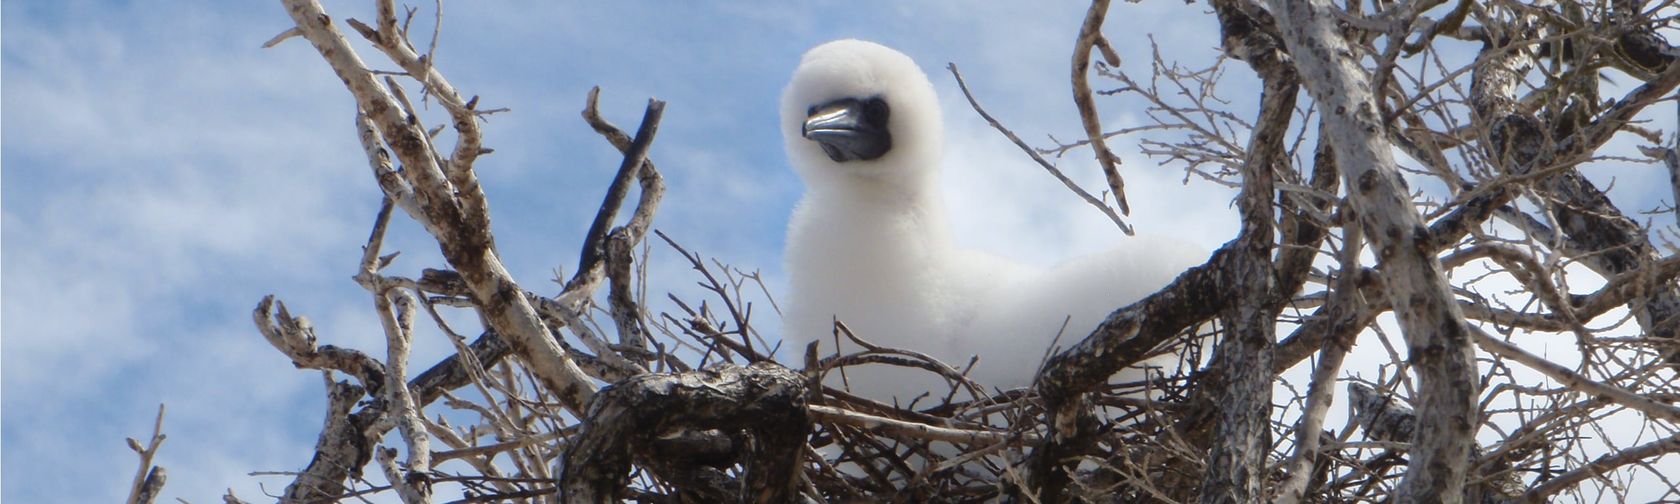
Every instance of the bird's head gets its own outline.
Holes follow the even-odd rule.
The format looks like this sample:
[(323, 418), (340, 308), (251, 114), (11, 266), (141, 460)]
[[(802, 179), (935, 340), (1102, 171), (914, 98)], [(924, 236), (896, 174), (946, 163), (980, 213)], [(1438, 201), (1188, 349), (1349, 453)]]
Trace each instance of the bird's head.
[(782, 95), (781, 124), (790, 162), (809, 186), (817, 186), (829, 180), (846, 179), (920, 186), (937, 174), (944, 139), (937, 95), (924, 73), (909, 57), (885, 46), (860, 40), (838, 40), (808, 50)]

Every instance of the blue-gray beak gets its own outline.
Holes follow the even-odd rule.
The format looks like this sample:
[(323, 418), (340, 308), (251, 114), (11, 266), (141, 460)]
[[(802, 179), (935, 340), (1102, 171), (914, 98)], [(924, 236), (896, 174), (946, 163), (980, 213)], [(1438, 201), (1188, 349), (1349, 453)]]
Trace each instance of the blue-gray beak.
[(872, 160), (880, 157), (892, 148), (891, 136), (885, 127), (889, 113), (885, 102), (878, 98), (863, 100), (847, 98), (810, 108), (801, 133), (805, 138), (819, 143), (827, 155), (835, 162), (844, 162), (852, 160)]

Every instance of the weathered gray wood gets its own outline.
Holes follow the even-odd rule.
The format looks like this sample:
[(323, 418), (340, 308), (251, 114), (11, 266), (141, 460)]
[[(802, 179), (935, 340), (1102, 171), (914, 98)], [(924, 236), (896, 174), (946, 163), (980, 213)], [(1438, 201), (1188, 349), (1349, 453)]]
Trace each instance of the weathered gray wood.
[(328, 405), (326, 417), (315, 448), (315, 455), (306, 467), (285, 490), (280, 499), (281, 503), (309, 503), (335, 500), (345, 492), (346, 479), (360, 477), (364, 466), (372, 459), (374, 440), (370, 440), (364, 433), (373, 419), (349, 415), (350, 410), (364, 394), (363, 388), (344, 382), (328, 383)]
[(810, 426), (805, 409), (805, 380), (799, 374), (768, 361), (747, 367), (727, 365), (685, 373), (644, 375), (604, 389), (592, 405), (581, 430), (566, 453), (560, 481), (563, 501), (570, 503), (618, 502), (625, 497), (631, 463), (653, 457), (654, 441), (679, 429), (719, 431), (728, 435), (743, 434), (750, 439), (742, 453), (735, 454), (746, 469), (745, 488), (732, 489), (743, 502), (778, 503), (791, 501), (797, 481), (799, 461)]
[[(358, 106), (377, 127), (386, 145), (390, 146), (405, 168), (401, 171), (413, 191), (418, 207), (425, 214), (415, 216), (437, 239), (444, 256), (465, 279), (488, 322), (539, 379), (574, 412), (583, 412), (595, 390), (595, 384), (565, 353), (553, 339), (493, 249), (487, 212), (479, 208), (483, 198), (475, 177), (465, 166), (455, 166), (448, 176), (429, 146), (429, 135), (417, 122), (409, 120), (387, 88), (383, 87), (334, 25), (319, 2), (312, 0), (284, 0), (284, 4), (305, 39), (310, 41), (354, 96)], [(434, 89), (442, 89), (433, 79), (435, 67), (422, 74)], [(469, 137), (474, 130), (457, 123), (462, 137)], [(468, 160), (479, 153), (475, 147), (456, 161)], [(393, 31), (380, 35), (389, 43), (397, 34)], [(478, 142), (477, 138), (463, 138), (461, 146)], [(382, 30), (386, 27), (386, 15), (381, 15)]]
[(1332, 6), (1324, 0), (1271, 0), (1282, 36), (1306, 87), (1325, 113), (1325, 122), (1362, 228), (1385, 267), (1384, 274), (1390, 298), (1403, 301), (1392, 305), (1408, 343), (1408, 356), (1419, 379), (1419, 408), (1424, 412), (1413, 445), (1412, 459), (1398, 495), (1398, 502), (1460, 502), (1467, 472), (1467, 460), (1479, 416), (1476, 400), (1479, 387), (1473, 349), (1463, 316), (1448, 287), (1421, 218), (1412, 207), (1395, 166), (1391, 148), (1366, 75), (1335, 26)]
[(1264, 30), (1249, 28), (1257, 23), (1234, 1), (1215, 1), (1226, 45), (1228, 53), (1241, 54), (1263, 81), (1260, 110), (1241, 170), (1243, 186), (1238, 198), (1241, 227), (1235, 246), (1238, 259), (1231, 264), (1235, 299), (1220, 315), (1221, 326), (1227, 330), (1212, 371), (1224, 377), (1221, 386), (1207, 392), (1219, 406), (1212, 447), (1208, 453), (1199, 499), (1203, 504), (1256, 502), (1266, 500), (1265, 482), (1269, 444), (1276, 320), (1281, 308), (1277, 266), (1272, 262), (1275, 231), (1272, 208), (1277, 172), (1289, 169), (1284, 140), (1291, 125), (1299, 84), (1295, 70), (1287, 65), (1278, 41)]

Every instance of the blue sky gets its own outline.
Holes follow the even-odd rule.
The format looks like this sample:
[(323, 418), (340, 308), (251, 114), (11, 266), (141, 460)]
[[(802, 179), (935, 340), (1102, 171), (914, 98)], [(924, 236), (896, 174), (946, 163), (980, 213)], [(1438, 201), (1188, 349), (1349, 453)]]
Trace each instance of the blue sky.
[[(354, 135), (351, 98), (308, 43), (295, 39), (265, 51), (257, 46), (291, 24), (278, 2), (123, 2), (15, 0), (0, 4), (3, 62), (3, 236), (3, 401), (3, 499), (15, 502), (110, 502), (124, 497), (136, 460), (121, 439), (147, 435), (157, 403), (169, 404), (168, 440), (157, 462), (171, 470), (165, 497), (210, 503), (229, 487), (248, 499), (279, 491), (287, 479), (246, 477), (249, 471), (296, 470), (308, 462), (324, 403), (319, 375), (296, 370), (253, 329), (249, 310), (270, 292), (315, 321), (324, 341), (384, 354), (368, 295), (350, 280), (379, 200)], [(1034, 143), (1079, 136), (1065, 69), (1082, 4), (875, 1), (818, 3), (558, 2), (447, 3), (437, 64), (463, 93), (481, 96), (481, 108), (510, 107), (485, 125), (486, 145), (497, 151), (478, 162), (504, 260), (527, 288), (545, 292), (556, 267), (568, 270), (619, 156), (578, 118), (588, 88), (601, 85), (606, 116), (631, 129), (650, 95), (670, 102), (653, 152), (671, 187), (655, 225), (689, 248), (747, 270), (762, 270), (773, 289), (780, 286), (783, 230), (801, 185), (785, 165), (775, 121), (779, 92), (804, 49), (835, 38), (865, 38), (896, 47), (919, 61), (943, 97), (950, 152), (945, 180), (959, 242), (1042, 266), (1126, 239), (987, 127), (965, 104), (943, 65), (956, 62), (989, 111)], [(1230, 191), (1140, 157), (1130, 141), (1121, 141), (1134, 221), (1143, 234), (1171, 234), (1210, 249), (1234, 233)], [(1207, 66), (1217, 55), (1216, 27), (1200, 5), (1116, 2), (1108, 30), (1132, 69), (1143, 72), (1151, 30), (1164, 51), (1191, 66)], [(434, 243), (406, 220), (395, 227), (386, 249), (404, 252), (388, 273), (406, 275), (441, 265)], [(691, 292), (687, 266), (658, 246), (651, 267), (655, 291)], [(1247, 69), (1233, 67), (1225, 95), (1244, 116), (1253, 109)], [(327, 1), (334, 18), (372, 19), (371, 1)], [(1102, 179), (1090, 159), (1074, 154), (1062, 166), (1091, 188)], [(445, 340), (417, 341), (415, 368), (449, 353)], [(1136, 125), (1136, 111), (1107, 104), (1109, 127)], [(423, 2), (415, 33), (429, 33), (431, 2)], [(390, 69), (374, 52), (363, 51), (371, 66)]]

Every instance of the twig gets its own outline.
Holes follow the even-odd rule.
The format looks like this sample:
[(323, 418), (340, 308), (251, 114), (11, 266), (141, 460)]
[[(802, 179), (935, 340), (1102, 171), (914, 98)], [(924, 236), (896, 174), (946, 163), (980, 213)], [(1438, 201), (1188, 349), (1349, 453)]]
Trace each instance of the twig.
[(161, 491), (167, 478), (165, 469), (152, 463), (154, 458), (167, 436), (161, 432), (166, 406), (160, 404), (154, 424), (153, 435), (144, 447), (134, 438), (126, 438), (128, 446), (138, 454), (140, 459), (139, 468), (134, 478), (127, 504), (153, 504)]
[(678, 244), (672, 239), (661, 231), (655, 229), (655, 234), (689, 261), (693, 269), (701, 274), (707, 281), (701, 285), (720, 297), (736, 326), (734, 331), (739, 333), (744, 354), (751, 358), (753, 362), (769, 359), (755, 350), (751, 340), (749, 319), (747, 314), (742, 312), (735, 301), (724, 287), (712, 274), (706, 266), (697, 252), (690, 252)]
[(1605, 397), (1614, 402), (1641, 412), (1653, 418), (1674, 422), (1680, 422), (1680, 409), (1642, 395), (1617, 387), (1600, 382), (1579, 374), (1563, 366), (1528, 353), (1513, 345), (1490, 335), (1478, 327), (1468, 326), (1475, 337), (1475, 342), (1489, 352), (1520, 363), (1568, 386), (1587, 393)]
[[(1319, 453), (1324, 418), (1334, 398), (1334, 382), (1351, 345), (1344, 341), (1332, 338), (1324, 340), (1320, 353), (1320, 358), (1311, 376), (1307, 400), (1295, 429), (1296, 449), (1285, 465), (1287, 480), (1277, 485), (1275, 502), (1282, 504), (1293, 504), (1306, 501), (1308, 486), (1312, 478), (1312, 469), (1324, 455)], [(1339, 258), (1341, 271), (1353, 271), (1357, 269), (1361, 238), (1359, 226), (1343, 228), (1348, 237)], [(1336, 291), (1347, 295), (1358, 295), (1353, 275), (1344, 275), (1336, 278)]]
[(853, 411), (835, 407), (819, 405), (809, 405), (809, 409), (815, 421), (842, 424), (867, 429), (878, 429), (887, 433), (911, 438), (969, 444), (990, 443), (997, 443), (1009, 441), (1035, 443), (1041, 441), (1041, 437), (1033, 433), (1016, 434), (989, 430), (958, 429), (900, 420)]
[(1680, 452), (1680, 434), (1622, 450), (1605, 454), (1578, 468), (1557, 476), (1537, 485), (1522, 496), (1522, 502), (1547, 502), (1551, 496), (1588, 479), (1599, 477), (1613, 470), (1627, 465), (1643, 463), (1648, 460)]
[[(1129, 215), (1129, 207), (1125, 194), (1123, 180), (1118, 170), (1119, 162), (1107, 145), (1088, 80), (1091, 50), (1103, 40), (1101, 29), (1109, 4), (1109, 0), (1093, 0), (1088, 10), (1075, 43), (1072, 59), (1071, 72), (1074, 102), (1080, 114), (1082, 126), (1099, 162), (1121, 214)], [(1103, 42), (1104, 54), (1110, 65), (1118, 65), (1118, 56)], [(953, 63), (952, 72), (956, 71)]]
[(294, 26), (278, 34), (266, 41), (260, 46), (263, 48), (271, 48), (291, 38), (301, 36), (303, 32)]
[(1045, 159), (1034, 149), (1028, 145), (1014, 133), (1002, 125), (982, 108), (968, 88), (955, 64), (951, 63), (947, 67), (955, 77), (962, 91), (973, 109), (995, 129), (1004, 135), (1049, 173), (1089, 204), (1101, 211), (1127, 235), (1133, 235), (1134, 231), (1113, 209), (1086, 191), (1060, 171), (1056, 166)]
[(383, 397), (389, 405), (389, 412), (408, 447), (407, 476), (396, 477), (396, 466), (387, 458), (394, 458), (394, 448), (379, 452), (381, 465), (386, 468), (390, 483), (396, 488), (400, 497), (408, 504), (429, 504), (431, 497), (431, 483), (427, 477), (432, 468), (430, 442), (419, 411), (405, 381), (410, 348), (413, 338), (413, 321), (416, 311), (411, 298), (399, 289), (374, 291), (376, 309), (387, 338), (386, 382)]
[[(598, 270), (603, 267), (606, 256), (607, 234), (617, 212), (628, 194), (631, 181), (636, 178), (646, 159), (663, 113), (665, 102), (650, 98), (637, 132), (622, 160), (619, 168), (589, 229), (586, 234), (577, 272), (567, 286), (568, 290), (582, 284), (586, 278), (599, 278)], [(595, 103), (593, 98), (598, 89), (591, 92), (591, 103)]]

